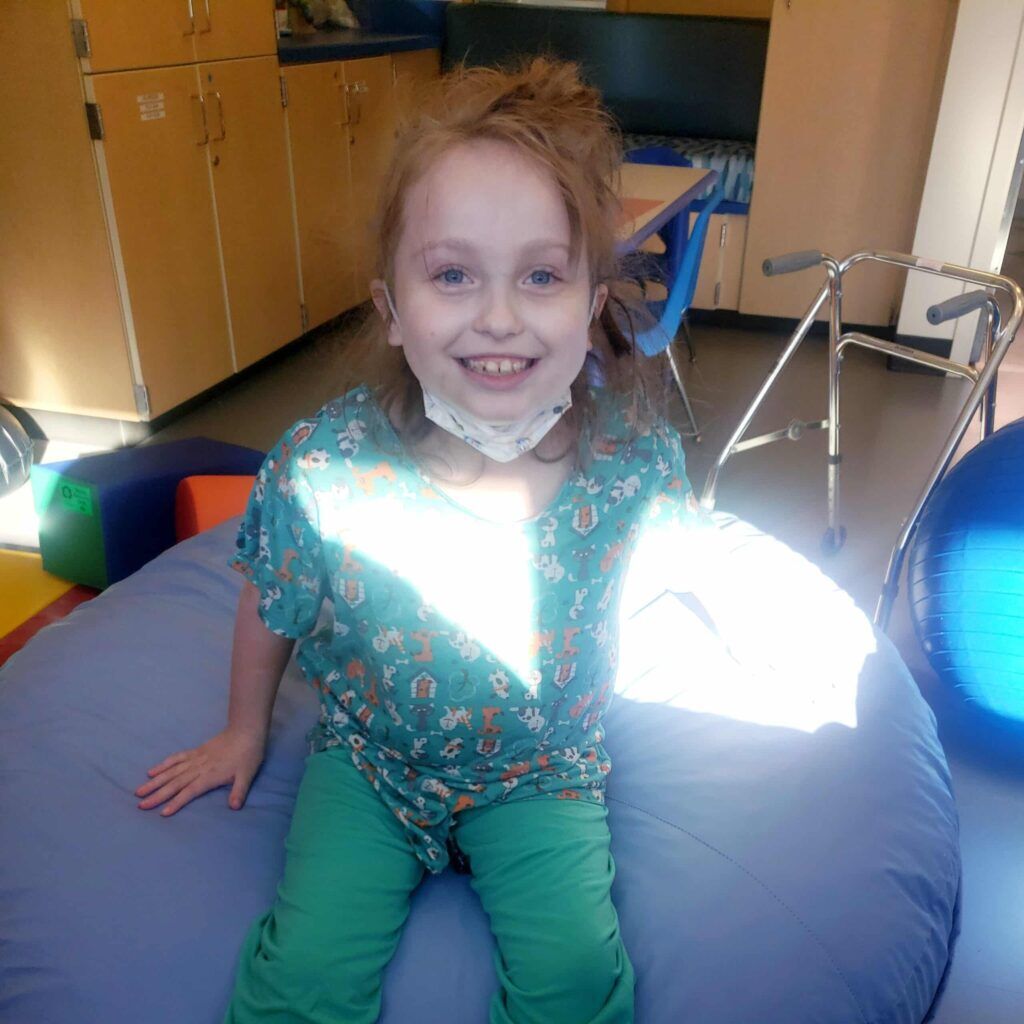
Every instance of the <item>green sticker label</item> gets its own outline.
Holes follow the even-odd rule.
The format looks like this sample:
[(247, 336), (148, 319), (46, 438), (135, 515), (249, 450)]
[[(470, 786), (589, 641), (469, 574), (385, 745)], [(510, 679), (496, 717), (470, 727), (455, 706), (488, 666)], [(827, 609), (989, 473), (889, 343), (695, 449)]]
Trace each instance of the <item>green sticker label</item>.
[(60, 495), (63, 506), (67, 509), (84, 515), (93, 516), (93, 506), (91, 489), (87, 486), (61, 481), (60, 486)]

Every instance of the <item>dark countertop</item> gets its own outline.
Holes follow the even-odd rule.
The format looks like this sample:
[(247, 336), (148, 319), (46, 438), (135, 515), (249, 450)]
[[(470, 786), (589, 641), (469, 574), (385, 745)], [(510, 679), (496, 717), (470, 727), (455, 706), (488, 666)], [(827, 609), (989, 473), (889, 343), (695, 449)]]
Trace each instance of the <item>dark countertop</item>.
[(442, 42), (438, 36), (427, 34), (381, 32), (359, 29), (340, 29), (279, 38), (278, 43), (279, 63), (284, 64), (339, 60), (378, 55), (402, 51), (440, 48)]

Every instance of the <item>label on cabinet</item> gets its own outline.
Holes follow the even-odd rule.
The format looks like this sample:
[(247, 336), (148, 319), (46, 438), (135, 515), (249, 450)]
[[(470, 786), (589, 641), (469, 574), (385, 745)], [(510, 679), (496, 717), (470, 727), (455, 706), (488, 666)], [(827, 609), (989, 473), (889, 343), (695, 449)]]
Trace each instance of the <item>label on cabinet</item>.
[(164, 98), (164, 92), (155, 92), (153, 93), (139, 94), (136, 98), (140, 113), (141, 120), (147, 121), (166, 117)]

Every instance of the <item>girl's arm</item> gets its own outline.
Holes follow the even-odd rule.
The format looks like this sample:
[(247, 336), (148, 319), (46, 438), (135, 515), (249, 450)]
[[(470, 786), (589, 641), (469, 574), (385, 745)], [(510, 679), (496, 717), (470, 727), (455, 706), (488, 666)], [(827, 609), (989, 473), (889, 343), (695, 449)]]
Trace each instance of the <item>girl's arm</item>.
[(142, 799), (138, 806), (147, 810), (166, 803), (160, 814), (170, 816), (193, 799), (214, 788), (231, 784), (229, 803), (234, 810), (242, 807), (252, 781), (263, 759), (277, 690), (295, 641), (273, 634), (259, 618), (260, 592), (254, 585), (245, 581), (240, 595), (234, 628), (227, 727), (198, 748), (176, 752), (148, 771), (150, 780), (135, 791)]
[(273, 634), (259, 618), (260, 593), (256, 586), (246, 580), (241, 591), (234, 628), (228, 718), (228, 729), (250, 734), (265, 743), (279, 683), (290, 658), (295, 641)]

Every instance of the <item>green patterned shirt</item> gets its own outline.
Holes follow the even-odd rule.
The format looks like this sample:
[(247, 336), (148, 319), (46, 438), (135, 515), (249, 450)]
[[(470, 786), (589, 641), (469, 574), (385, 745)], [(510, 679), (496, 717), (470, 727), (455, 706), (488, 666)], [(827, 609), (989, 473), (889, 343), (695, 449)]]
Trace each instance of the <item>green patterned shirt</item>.
[[(692, 515), (695, 507), (678, 434), (664, 422), (647, 431), (633, 429), (619, 403), (601, 391), (592, 392), (598, 412), (593, 427), (583, 432), (577, 466), (547, 509), (531, 520), (499, 525), (468, 511), (439, 489), (403, 451), (397, 435), (370, 390), (364, 386), (328, 404), (313, 418), (296, 423), (267, 457), (257, 477), (231, 563), (259, 588), (261, 620), (277, 635), (300, 639), (298, 665), (320, 695), (320, 720), (310, 735), (313, 752), (341, 744), (406, 829), (417, 856), (435, 873), (447, 864), (446, 841), (453, 814), (495, 802), (538, 797), (602, 801), (610, 763), (604, 749), (602, 720), (613, 692), (617, 657), (616, 614), (625, 568), (645, 522)], [(333, 604), (333, 624), (314, 632), (324, 598)]]

